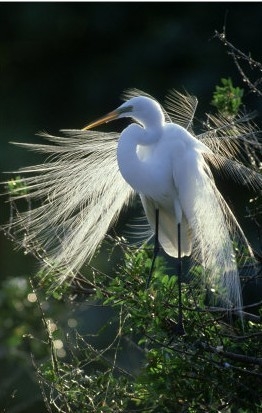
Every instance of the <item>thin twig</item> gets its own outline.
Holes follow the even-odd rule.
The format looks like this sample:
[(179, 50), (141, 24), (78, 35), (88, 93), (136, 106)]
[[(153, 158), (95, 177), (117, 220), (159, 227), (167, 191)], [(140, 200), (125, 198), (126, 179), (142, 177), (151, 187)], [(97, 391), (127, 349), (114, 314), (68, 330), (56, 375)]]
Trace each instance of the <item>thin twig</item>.
[(257, 94), (258, 96), (262, 97), (262, 91), (257, 86), (262, 83), (262, 78), (260, 77), (254, 82), (250, 80), (249, 76), (245, 73), (239, 62), (242, 60), (243, 61), (247, 62), (251, 70), (256, 69), (262, 72), (262, 64), (251, 57), (251, 56), (244, 53), (227, 40), (225, 30), (224, 26), (222, 33), (215, 31), (215, 37), (219, 39), (228, 49), (228, 54), (232, 57), (235, 64), (238, 70), (241, 75), (243, 80), (248, 86), (252, 92)]

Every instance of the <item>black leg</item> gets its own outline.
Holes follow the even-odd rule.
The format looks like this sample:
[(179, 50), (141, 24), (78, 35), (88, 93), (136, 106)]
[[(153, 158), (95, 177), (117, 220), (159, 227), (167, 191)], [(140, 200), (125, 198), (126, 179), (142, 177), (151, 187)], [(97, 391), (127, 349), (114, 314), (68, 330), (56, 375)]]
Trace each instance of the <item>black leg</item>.
[(150, 270), (149, 275), (147, 279), (146, 285), (146, 289), (148, 289), (151, 281), (154, 267), (155, 261), (159, 251), (159, 241), (158, 237), (159, 229), (159, 209), (156, 209), (155, 214), (155, 232), (154, 249), (154, 253), (152, 261)]
[(180, 222), (177, 227), (178, 235), (178, 275), (177, 273), (178, 279), (178, 322), (176, 326), (175, 325), (174, 333), (177, 335), (185, 335), (185, 332), (183, 322), (182, 300), (181, 282), (182, 274), (182, 267), (181, 246), (181, 229)]

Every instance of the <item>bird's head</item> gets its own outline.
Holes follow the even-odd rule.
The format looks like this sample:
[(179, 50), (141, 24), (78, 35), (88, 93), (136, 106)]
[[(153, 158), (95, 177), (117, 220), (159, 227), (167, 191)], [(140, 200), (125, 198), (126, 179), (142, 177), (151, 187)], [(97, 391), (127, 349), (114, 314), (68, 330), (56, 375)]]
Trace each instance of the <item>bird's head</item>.
[(130, 117), (145, 127), (149, 127), (157, 125), (162, 125), (164, 122), (164, 115), (161, 107), (158, 102), (148, 97), (144, 96), (138, 96), (130, 99), (113, 111), (93, 122), (92, 122), (82, 129), (87, 130), (116, 119)]

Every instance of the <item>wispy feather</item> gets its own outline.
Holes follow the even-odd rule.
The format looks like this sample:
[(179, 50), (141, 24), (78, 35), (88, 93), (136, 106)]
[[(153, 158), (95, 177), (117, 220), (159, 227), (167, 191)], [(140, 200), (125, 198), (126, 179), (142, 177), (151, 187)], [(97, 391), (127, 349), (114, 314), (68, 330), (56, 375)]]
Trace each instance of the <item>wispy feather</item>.
[[(30, 251), (42, 258), (42, 264), (46, 269), (54, 267), (60, 272), (58, 283), (69, 277), (73, 277), (86, 261), (90, 261), (110, 228), (117, 219), (123, 207), (128, 204), (134, 195), (134, 191), (123, 179), (118, 167), (116, 156), (118, 142), (120, 134), (77, 130), (64, 130), (61, 137), (42, 134), (44, 142), (39, 144), (18, 143), (19, 146), (47, 155), (44, 163), (19, 170), (19, 175), (25, 175), (24, 181), (28, 190), (27, 194), (15, 196), (11, 195), (14, 199), (23, 198), (30, 200), (32, 209), (18, 213), (7, 228)], [(221, 287), (229, 290), (229, 297), (240, 306), (240, 294), (237, 267), (232, 247), (232, 239), (242, 240), (252, 257), (252, 252), (244, 235), (233, 214), (216, 187), (212, 174), (212, 170), (225, 174), (237, 181), (256, 190), (261, 190), (262, 179), (257, 167), (256, 151), (262, 149), (257, 137), (257, 131), (250, 117), (244, 115), (231, 119), (209, 115), (206, 130), (197, 137), (209, 150), (200, 152), (203, 158), (205, 182), (195, 181), (201, 186), (202, 194), (200, 198), (197, 194), (198, 188), (193, 186), (195, 219), (192, 216), (193, 234), (193, 258), (202, 263), (206, 273), (205, 281), (216, 286), (218, 279)], [(195, 97), (173, 91), (167, 97), (166, 121), (178, 123), (192, 133), (197, 101)], [(138, 90), (132, 90), (125, 93), (125, 99), (140, 95), (148, 95)], [(214, 222), (214, 212), (217, 218)]]

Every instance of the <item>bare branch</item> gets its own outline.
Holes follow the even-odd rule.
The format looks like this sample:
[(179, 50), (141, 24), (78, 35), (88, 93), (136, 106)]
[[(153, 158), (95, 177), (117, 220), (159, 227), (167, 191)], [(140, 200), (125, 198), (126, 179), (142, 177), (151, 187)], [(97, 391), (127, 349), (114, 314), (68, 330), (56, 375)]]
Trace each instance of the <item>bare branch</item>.
[[(228, 50), (228, 54), (232, 57), (235, 64), (243, 80), (243, 82), (247, 84), (251, 91), (261, 97), (262, 97), (262, 88), (261, 90), (262, 79), (261, 75), (262, 69), (262, 64), (252, 58), (250, 54), (248, 55), (244, 53), (227, 40), (225, 31), (225, 27), (222, 33), (215, 31), (215, 37), (219, 39)], [(248, 65), (250, 70), (256, 70), (260, 72), (260, 74), (255, 81), (250, 81), (250, 76), (246, 74), (241, 65), (242, 62), (246, 62)]]

